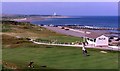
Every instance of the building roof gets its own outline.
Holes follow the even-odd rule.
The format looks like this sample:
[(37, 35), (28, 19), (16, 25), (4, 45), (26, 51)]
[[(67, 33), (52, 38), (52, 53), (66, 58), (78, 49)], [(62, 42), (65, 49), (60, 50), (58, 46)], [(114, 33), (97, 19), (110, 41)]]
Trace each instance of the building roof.
[(100, 36), (104, 34), (103, 33), (99, 33), (91, 32), (90, 34), (86, 34), (85, 37), (95, 39)]

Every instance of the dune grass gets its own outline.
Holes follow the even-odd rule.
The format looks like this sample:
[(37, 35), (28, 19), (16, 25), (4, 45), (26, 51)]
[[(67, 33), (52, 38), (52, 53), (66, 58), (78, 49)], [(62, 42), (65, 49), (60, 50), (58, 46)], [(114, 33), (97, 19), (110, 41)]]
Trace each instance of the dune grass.
[(7, 37), (11, 36), (14, 37), (18, 36), (22, 38), (31, 38), (36, 40), (37, 41), (42, 41), (40, 40), (45, 41), (53, 41), (51, 42), (55, 41), (59, 43), (66, 43), (64, 42), (68, 43), (67, 42), (69, 43), (79, 41), (77, 42), (82, 42), (83, 40), (83, 38), (81, 38), (70, 36), (57, 33), (47, 29), (33, 24), (27, 23), (18, 23), (12, 24), (14, 23), (10, 24), (9, 23), (8, 21), (6, 24), (6, 22), (1, 26), (5, 27), (1, 29), (3, 29), (3, 31), (7, 31), (2, 33), (10, 36)]

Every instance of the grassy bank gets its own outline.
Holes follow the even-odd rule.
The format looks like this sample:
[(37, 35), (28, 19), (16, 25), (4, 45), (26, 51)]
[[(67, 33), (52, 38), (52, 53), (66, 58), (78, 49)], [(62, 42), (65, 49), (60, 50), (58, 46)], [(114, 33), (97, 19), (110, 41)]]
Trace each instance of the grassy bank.
[(4, 34), (6, 34), (14, 37), (18, 36), (24, 38), (28, 38), (37, 39), (38, 42), (40, 39), (45, 40), (49, 40), (47, 41), (53, 40), (57, 40), (59, 42), (71, 42), (80, 41), (81, 43), (82, 39), (83, 38), (79, 38), (70, 36), (63, 35), (52, 31), (48, 30), (45, 28), (35, 25), (28, 23), (23, 23), (25, 22), (19, 23), (15, 22), (11, 23), (13, 22), (3, 22), (3, 28), (2, 28), (4, 32)]

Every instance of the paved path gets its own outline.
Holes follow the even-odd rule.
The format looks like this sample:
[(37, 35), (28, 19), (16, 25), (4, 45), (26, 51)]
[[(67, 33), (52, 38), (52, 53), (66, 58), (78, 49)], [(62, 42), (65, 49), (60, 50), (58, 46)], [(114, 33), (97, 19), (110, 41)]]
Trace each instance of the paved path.
[[(91, 48), (100, 49), (109, 50), (120, 51), (120, 46), (115, 46), (103, 47), (98, 47), (87, 45), (86, 48)], [(78, 47), (82, 47), (82, 45), (76, 45), (64, 44), (58, 44), (46, 43), (37, 42), (32, 39), (30, 41), (36, 44), (51, 45), (58, 46), (67, 46)]]

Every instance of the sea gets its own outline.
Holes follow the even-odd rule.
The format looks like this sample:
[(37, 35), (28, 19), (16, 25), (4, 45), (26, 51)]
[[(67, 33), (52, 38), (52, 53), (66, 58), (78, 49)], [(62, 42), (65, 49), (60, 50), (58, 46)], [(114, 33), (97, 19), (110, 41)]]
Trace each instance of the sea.
[(30, 23), (41, 25), (57, 25), (55, 26), (60, 25), (64, 25), (62, 26), (67, 25), (76, 25), (85, 26), (100, 27), (114, 28), (118, 28), (119, 27), (118, 24), (118, 17), (116, 16), (72, 16), (68, 18), (50, 18), (43, 20), (35, 20)]

